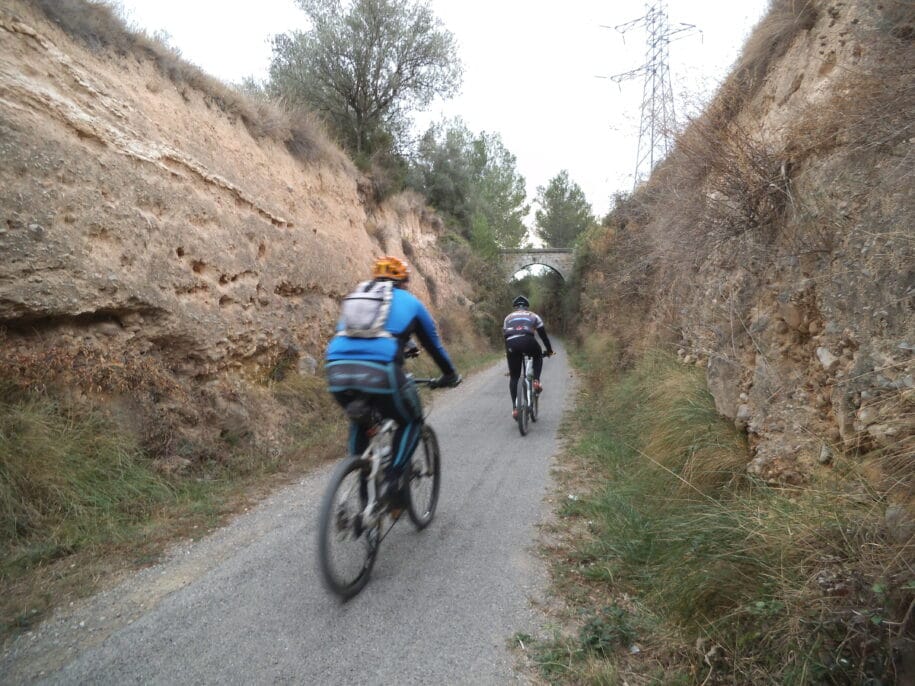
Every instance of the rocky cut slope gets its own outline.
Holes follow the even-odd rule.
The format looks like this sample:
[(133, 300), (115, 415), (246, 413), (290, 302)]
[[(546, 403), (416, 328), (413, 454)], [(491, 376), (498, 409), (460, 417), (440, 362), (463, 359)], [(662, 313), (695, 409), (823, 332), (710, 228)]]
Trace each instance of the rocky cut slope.
[(415, 267), (414, 291), (441, 312), (448, 311), (447, 332), (466, 330), (466, 284), (456, 277), (436, 241), (441, 222), (415, 197), (402, 195), (377, 205), (368, 182), (312, 122), (248, 100), (184, 62), (166, 47), (125, 29), (106, 6), (88, 3), (10, 0), (0, 7), (0, 320), (3, 372), (21, 385), (54, 381), (146, 402), (146, 412), (165, 413), (186, 430), (193, 426), (201, 438), (243, 421), (256, 431), (271, 423), (258, 421), (245, 401), (249, 380), (262, 380), (279, 366), (312, 371), (334, 324), (338, 299), (367, 274), (372, 258), (381, 254), (407, 255)]
[(707, 367), (709, 388), (719, 411), (748, 433), (753, 456), (750, 471), (773, 483), (799, 483), (840, 451), (866, 455), (896, 492), (911, 496), (915, 487), (915, 196), (915, 10), (911, 2), (858, 0), (844, 2), (775, 0), (709, 108), (682, 131), (673, 153), (631, 197), (622, 199), (604, 226), (584, 246), (582, 308), (587, 317), (622, 341), (624, 357), (640, 353), (646, 340), (677, 352), (683, 362)]

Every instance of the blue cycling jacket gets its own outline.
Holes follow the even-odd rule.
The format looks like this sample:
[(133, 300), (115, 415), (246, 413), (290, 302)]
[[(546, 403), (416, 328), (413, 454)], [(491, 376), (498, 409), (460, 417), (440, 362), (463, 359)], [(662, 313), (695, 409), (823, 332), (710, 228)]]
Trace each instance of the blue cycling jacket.
[[(454, 367), (440, 340), (433, 318), (425, 307), (414, 295), (402, 289), (395, 288), (392, 293), (391, 308), (384, 329), (392, 334), (393, 338), (361, 338), (342, 336), (336, 336), (330, 341), (326, 353), (326, 362), (354, 360), (402, 363), (404, 347), (411, 335), (416, 335), (422, 345), (429, 353), (444, 374), (454, 373)], [(342, 325), (338, 322), (337, 330), (341, 331)]]

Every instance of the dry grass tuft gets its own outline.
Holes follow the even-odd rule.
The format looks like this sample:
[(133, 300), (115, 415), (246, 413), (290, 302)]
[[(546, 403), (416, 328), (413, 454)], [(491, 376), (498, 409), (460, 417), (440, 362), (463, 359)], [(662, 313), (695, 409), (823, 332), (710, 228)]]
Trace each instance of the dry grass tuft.
[(730, 118), (736, 115), (746, 104), (750, 102), (765, 82), (766, 75), (775, 63), (785, 54), (800, 33), (810, 30), (815, 24), (819, 15), (816, 0), (772, 0), (769, 11), (751, 33), (732, 72), (721, 88), (726, 115)]
[(908, 0), (885, 0), (877, 5), (877, 9), (881, 11), (880, 18), (880, 26), (894, 38), (901, 42), (911, 44), (915, 39), (915, 6)]
[(286, 119), (288, 127), (288, 135), (281, 139), (290, 153), (298, 159), (313, 163), (324, 162), (344, 171), (354, 177), (357, 173), (355, 167), (349, 158), (332, 139), (325, 124), (314, 114), (299, 107), (288, 107), (282, 110), (279, 105), (272, 105), (273, 117)]
[(101, 0), (29, 0), (35, 6), (51, 21), (57, 25), (69, 35), (95, 51), (110, 49), (120, 54), (129, 54), (132, 49), (140, 44), (140, 35), (127, 31), (117, 9), (108, 3)]
[(871, 434), (865, 434), (860, 449), (867, 453), (863, 457), (863, 462), (879, 466), (881, 490), (911, 504), (915, 511), (915, 389), (906, 389), (901, 391), (889, 392), (869, 402), (866, 406), (867, 410), (880, 417), (880, 423), (871, 426)]
[(366, 231), (371, 238), (377, 242), (383, 254), (388, 254), (387, 233), (387, 227), (385, 223), (371, 219), (366, 222)]
[(694, 198), (687, 206), (692, 223), (680, 231), (693, 246), (707, 251), (745, 233), (751, 233), (767, 244), (776, 238), (790, 200), (789, 171), (784, 154), (728, 114), (728, 99), (720, 95), (714, 105), (705, 113), (691, 123), (677, 141), (677, 148), (668, 165), (661, 172), (656, 182), (677, 190), (662, 201), (662, 213), (667, 216), (684, 216), (682, 205), (679, 212), (670, 212), (670, 205), (684, 197)]
[[(82, 389), (90, 392), (115, 394), (144, 393), (177, 397), (187, 401), (186, 390), (157, 358), (127, 349), (118, 353), (95, 346), (79, 345), (73, 347), (36, 345), (28, 346), (9, 346), (0, 357), (0, 378), (13, 379), (20, 389), (44, 388), (55, 385)], [(0, 342), (8, 342), (0, 331)]]
[(325, 128), (313, 114), (249, 95), (216, 79), (182, 58), (180, 53), (155, 36), (129, 29), (115, 8), (105, 2), (89, 0), (30, 0), (42, 13), (71, 37), (96, 52), (109, 51), (121, 56), (132, 55), (141, 60), (153, 62), (160, 73), (181, 89), (188, 88), (198, 92), (231, 118), (240, 119), (254, 140), (274, 140), (285, 146), (292, 156), (307, 164), (325, 164), (355, 176), (355, 169), (343, 151), (333, 143)]
[(406, 190), (388, 199), (388, 205), (395, 213), (399, 220), (403, 221), (410, 217), (415, 216), (421, 217), (429, 211), (425, 198), (420, 194), (412, 190)]
[(645, 458), (652, 461), (659, 468), (677, 476), (676, 488), (685, 495), (714, 492), (724, 487), (736, 486), (743, 480), (742, 473), (746, 463), (747, 447), (744, 438), (733, 430), (733, 424), (715, 412), (713, 399), (704, 384), (704, 371), (694, 367), (685, 367), (667, 356), (655, 354), (640, 364), (639, 371), (655, 381), (649, 382), (641, 421), (644, 425), (642, 449)]

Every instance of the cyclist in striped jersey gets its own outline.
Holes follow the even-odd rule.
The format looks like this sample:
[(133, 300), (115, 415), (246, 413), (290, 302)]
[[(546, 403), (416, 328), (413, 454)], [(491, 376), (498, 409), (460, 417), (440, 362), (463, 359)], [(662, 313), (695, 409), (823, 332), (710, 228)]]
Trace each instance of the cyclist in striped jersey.
[(540, 380), (544, 353), (536, 339), (535, 334), (539, 335), (544, 344), (547, 356), (552, 356), (554, 353), (541, 316), (529, 310), (530, 304), (526, 296), (520, 295), (513, 302), (514, 310), (504, 320), (503, 328), (510, 379), (509, 386), (512, 404), (512, 416), (516, 420), (518, 411), (515, 407), (517, 391), (522, 365), (522, 357), (527, 354), (533, 358), (533, 389), (538, 394), (544, 390)]

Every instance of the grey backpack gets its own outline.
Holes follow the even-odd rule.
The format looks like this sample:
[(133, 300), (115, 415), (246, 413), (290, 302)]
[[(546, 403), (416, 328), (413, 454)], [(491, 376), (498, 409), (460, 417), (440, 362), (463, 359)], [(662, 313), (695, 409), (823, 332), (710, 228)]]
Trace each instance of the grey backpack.
[(337, 336), (364, 338), (390, 338), (394, 336), (384, 328), (389, 316), (393, 294), (394, 282), (386, 280), (384, 281), (367, 281), (362, 283), (351, 293), (343, 299), (338, 327)]

